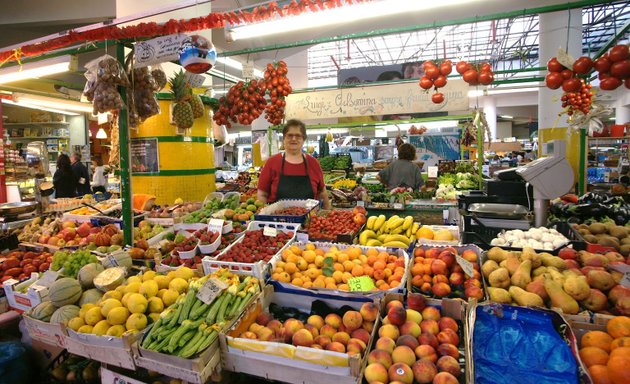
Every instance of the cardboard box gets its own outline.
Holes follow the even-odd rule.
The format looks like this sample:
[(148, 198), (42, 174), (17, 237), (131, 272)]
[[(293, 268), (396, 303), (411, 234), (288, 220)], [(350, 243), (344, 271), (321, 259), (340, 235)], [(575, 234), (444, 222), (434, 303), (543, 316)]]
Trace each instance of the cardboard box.
[(79, 333), (67, 328), (66, 329), (67, 336), (65, 340), (66, 348), (69, 352), (107, 364), (129, 369), (135, 369), (131, 346), (135, 342), (138, 335), (124, 335), (123, 337), (101, 336), (90, 334)]
[[(46, 299), (48, 292), (48, 288), (37, 284), (36, 283), (39, 278), (39, 273), (33, 272), (30, 278), (20, 282), (11, 278), (3, 283), (4, 290), (8, 303), (9, 307), (22, 311), (27, 311), (34, 307)], [(21, 293), (20, 291), (24, 286), (28, 286), (26, 293)]]
[(23, 318), (30, 337), (34, 340), (50, 345), (56, 346), (60, 348), (65, 348), (67, 336), (67, 334), (64, 327), (60, 324), (49, 323), (32, 318), (24, 314)]

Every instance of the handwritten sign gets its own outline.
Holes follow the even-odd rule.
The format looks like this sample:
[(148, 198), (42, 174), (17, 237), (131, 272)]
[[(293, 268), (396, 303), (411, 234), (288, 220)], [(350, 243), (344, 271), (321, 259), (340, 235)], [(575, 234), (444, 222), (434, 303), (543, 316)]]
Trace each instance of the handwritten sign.
[(309, 238), (308, 233), (304, 232), (297, 232), (296, 236), (296, 240), (303, 243), (308, 242)]
[(135, 52), (134, 57), (135, 61), (134, 65), (136, 68), (145, 67), (151, 65), (155, 65), (160, 63), (179, 59), (179, 52), (182, 41), (187, 37), (185, 34), (175, 34), (173, 35), (161, 36), (154, 39), (139, 42), (135, 44)]
[(273, 227), (266, 226), (263, 230), (263, 235), (265, 236), (272, 237), (276, 237), (277, 235), (277, 229)]
[(199, 290), (196, 296), (197, 298), (206, 304), (210, 304), (214, 301), (216, 297), (220, 295), (222, 291), (228, 287), (228, 284), (220, 280), (214, 278), (210, 278)]
[(393, 209), (402, 210), (403, 208), (403, 204), (401, 203), (393, 203)]
[(436, 166), (428, 166), (428, 178), (437, 178), (438, 176), (438, 167)]
[(254, 78), (254, 64), (249, 62), (245, 62), (247, 63), (243, 63), (242, 70), (242, 77), (246, 79), (250, 79)]
[(362, 292), (371, 291), (375, 286), (373, 280), (368, 276), (359, 276), (361, 277), (356, 277), (348, 279), (348, 285), (351, 291), (355, 291)]
[(208, 226), (208, 230), (215, 232), (217, 232), (222, 233), (222, 229), (224, 224), (224, 220), (220, 219), (211, 219), (209, 222)]
[(466, 260), (460, 256), (456, 256), (456, 260), (459, 265), (460, 265), (464, 272), (464, 273), (470, 277), (472, 277), (474, 273), (474, 268), (472, 263)]
[(186, 72), (185, 76), (186, 82), (188, 82), (192, 88), (198, 88), (202, 86), (206, 78), (202, 75), (196, 74), (190, 72)]

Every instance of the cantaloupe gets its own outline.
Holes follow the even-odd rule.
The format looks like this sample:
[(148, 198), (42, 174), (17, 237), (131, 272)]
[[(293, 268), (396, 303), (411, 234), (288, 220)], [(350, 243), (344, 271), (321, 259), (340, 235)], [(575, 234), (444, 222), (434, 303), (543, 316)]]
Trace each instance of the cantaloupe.
[(93, 288), (94, 289), (89, 289), (83, 292), (79, 301), (79, 306), (82, 306), (87, 303), (95, 303), (103, 297), (103, 293), (97, 289)]
[(104, 270), (104, 267), (99, 263), (89, 263), (81, 268), (78, 273), (77, 279), (83, 289), (88, 289), (94, 287), (93, 280), (98, 274)]
[(32, 309), (28, 314), (31, 318), (45, 322), (49, 322), (51, 317), (57, 308), (53, 305), (51, 301), (43, 301)]
[(50, 287), (48, 297), (52, 304), (58, 308), (67, 305), (77, 303), (83, 292), (79, 283), (77, 280), (70, 278), (63, 278), (54, 282)]
[(95, 287), (103, 292), (105, 292), (116, 289), (119, 286), (124, 282), (126, 273), (125, 268), (121, 267), (112, 267), (114, 268), (109, 268), (100, 273), (100, 274), (93, 279)]
[(79, 316), (80, 308), (74, 305), (66, 305), (57, 309), (53, 314), (50, 319), (50, 323), (62, 323), (66, 326), (70, 320), (74, 318)]

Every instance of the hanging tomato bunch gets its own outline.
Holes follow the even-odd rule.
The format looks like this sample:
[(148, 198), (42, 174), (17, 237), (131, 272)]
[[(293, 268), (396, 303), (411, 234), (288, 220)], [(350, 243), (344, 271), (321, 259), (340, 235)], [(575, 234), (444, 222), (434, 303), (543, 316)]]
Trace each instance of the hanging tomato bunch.
[(587, 75), (593, 67), (593, 61), (586, 55), (575, 60), (569, 69), (564, 65), (555, 57), (551, 58), (547, 64), (548, 73), (545, 78), (546, 86), (551, 89), (557, 89), (561, 87), (564, 93), (561, 98), (562, 104), (562, 108), (567, 108), (567, 114), (570, 116), (579, 111), (585, 115), (589, 113), (591, 108), (593, 95), (590, 84), (586, 84), (585, 80), (578, 77), (580, 75)]
[(628, 45), (616, 45), (595, 61), (594, 66), (596, 71), (598, 71), (598, 77), (600, 81), (600, 88), (603, 90), (613, 90), (624, 84), (626, 88), (630, 89), (630, 51)]
[(475, 86), (480, 84), (483, 85), (490, 85), (494, 80), (494, 74), (492, 70), (492, 66), (486, 62), (476, 65), (472, 63), (464, 61), (461, 61), (456, 64), (456, 71), (462, 75), (464, 81), (471, 85)]
[(432, 103), (439, 104), (444, 101), (444, 94), (438, 91), (439, 88), (443, 88), (447, 83), (447, 77), (452, 71), (452, 62), (449, 60), (445, 60), (436, 64), (434, 61), (424, 61), (423, 66), (425, 73), (421, 78), (419, 82), (420, 87), (426, 90), (433, 88), (435, 91), (432, 96)]
[(288, 70), (284, 61), (280, 61), (275, 65), (268, 63), (264, 75), (266, 88), (269, 92), (270, 102), (265, 108), (265, 117), (267, 121), (274, 125), (280, 125), (284, 117), (284, 111), (286, 104), (285, 97), (289, 95), (292, 91), (289, 80), (287, 76)]

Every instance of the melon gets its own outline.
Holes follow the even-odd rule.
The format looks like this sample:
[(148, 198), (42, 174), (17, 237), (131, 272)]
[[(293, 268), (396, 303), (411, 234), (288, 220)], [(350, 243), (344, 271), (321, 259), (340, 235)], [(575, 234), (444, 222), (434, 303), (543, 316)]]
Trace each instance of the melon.
[(98, 274), (104, 270), (104, 267), (99, 263), (90, 263), (85, 265), (79, 270), (77, 278), (82, 288), (85, 289), (94, 288), (93, 280)]
[(79, 316), (80, 308), (74, 305), (66, 305), (57, 309), (53, 314), (50, 319), (50, 323), (62, 323), (66, 326), (70, 320), (74, 318)]
[(445, 229), (441, 229), (441, 230), (436, 231), (433, 239), (435, 240), (442, 241), (450, 241), (454, 240), (453, 235), (450, 230)]
[(58, 308), (67, 305), (76, 303), (82, 295), (82, 290), (78, 281), (72, 278), (63, 278), (54, 282), (49, 289), (48, 297), (52, 304)]
[(103, 292), (106, 292), (115, 289), (123, 283), (125, 279), (126, 272), (125, 268), (121, 267), (116, 267), (112, 268), (108, 268), (95, 277), (93, 281), (96, 288)]
[(102, 261), (102, 263), (105, 268), (118, 267), (123, 267), (130, 268), (132, 265), (132, 259), (128, 252), (123, 251), (119, 251), (111, 254), (105, 257)]
[(31, 318), (45, 322), (49, 322), (51, 317), (57, 308), (53, 305), (51, 301), (43, 301), (32, 309), (28, 314)]
[(90, 303), (94, 304), (103, 297), (103, 293), (98, 290), (93, 288), (94, 289), (89, 289), (83, 292), (79, 301), (79, 306), (83, 306), (85, 304)]

